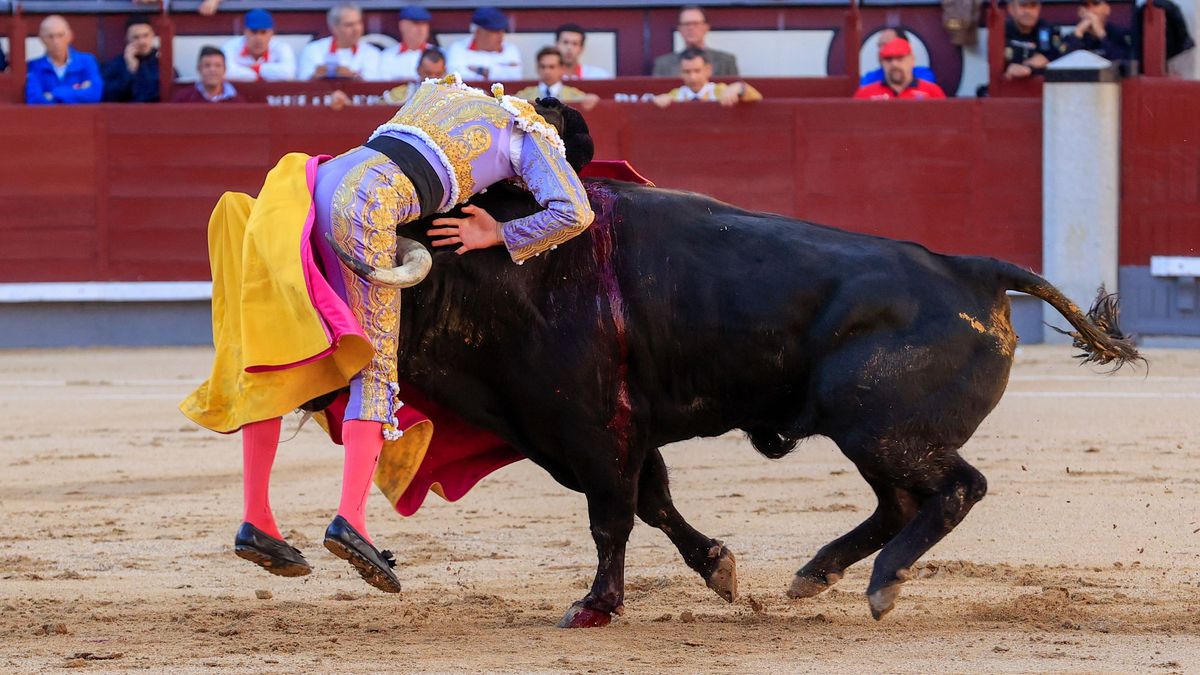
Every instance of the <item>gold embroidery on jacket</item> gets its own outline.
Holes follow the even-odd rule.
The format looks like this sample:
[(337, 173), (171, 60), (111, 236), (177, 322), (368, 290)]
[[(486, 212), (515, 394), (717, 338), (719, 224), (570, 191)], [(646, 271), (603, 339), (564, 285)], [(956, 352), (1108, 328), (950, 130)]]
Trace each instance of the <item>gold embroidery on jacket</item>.
[[(331, 216), (334, 238), (347, 250), (372, 266), (392, 267), (395, 263), (396, 239), (395, 226), (419, 218), (415, 189), (408, 177), (397, 171), (389, 171), (380, 166), (390, 161), (380, 154), (363, 162), (348, 172), (334, 193)], [(372, 360), (361, 372), (361, 405), (359, 419), (390, 423), (396, 405), (394, 388), (388, 385), (397, 382), (396, 354), (398, 350), (400, 295), (397, 289), (368, 284), (343, 266), (342, 271), (348, 303), (374, 350)], [(361, 246), (356, 245), (356, 233), (361, 241)]]

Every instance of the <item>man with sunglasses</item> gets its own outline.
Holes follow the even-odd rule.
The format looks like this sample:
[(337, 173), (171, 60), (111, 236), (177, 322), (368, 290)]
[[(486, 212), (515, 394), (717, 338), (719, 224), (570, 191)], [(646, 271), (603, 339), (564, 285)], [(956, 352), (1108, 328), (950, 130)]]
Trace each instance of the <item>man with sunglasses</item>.
[(1110, 23), (1111, 5), (1104, 0), (1083, 0), (1079, 9), (1079, 21), (1072, 32), (1067, 38), (1067, 44), (1071, 51), (1080, 50), (1087, 50), (1114, 62), (1131, 59), (1133, 54), (1132, 32)]
[(1066, 52), (1067, 47), (1058, 31), (1040, 17), (1041, 0), (1008, 0), (1008, 17), (1005, 28), (1005, 78), (1010, 80), (1027, 78), (1034, 75), (1043, 75), (1048, 63)]

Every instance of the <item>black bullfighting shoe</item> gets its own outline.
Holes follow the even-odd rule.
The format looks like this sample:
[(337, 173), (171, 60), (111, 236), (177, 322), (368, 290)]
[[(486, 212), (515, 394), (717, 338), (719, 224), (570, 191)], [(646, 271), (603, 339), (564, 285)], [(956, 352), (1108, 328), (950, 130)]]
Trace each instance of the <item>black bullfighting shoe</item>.
[(235, 554), (262, 567), (272, 574), (288, 577), (304, 576), (311, 573), (312, 568), (299, 550), (291, 546), (285, 541), (272, 537), (248, 522), (243, 522), (235, 537)]
[(331, 523), (325, 532), (324, 545), (329, 551), (338, 557), (349, 562), (367, 583), (385, 592), (396, 593), (401, 592), (401, 584), (392, 570), (396, 563), (393, 554), (387, 550), (379, 551), (370, 543), (343, 517), (339, 515)]

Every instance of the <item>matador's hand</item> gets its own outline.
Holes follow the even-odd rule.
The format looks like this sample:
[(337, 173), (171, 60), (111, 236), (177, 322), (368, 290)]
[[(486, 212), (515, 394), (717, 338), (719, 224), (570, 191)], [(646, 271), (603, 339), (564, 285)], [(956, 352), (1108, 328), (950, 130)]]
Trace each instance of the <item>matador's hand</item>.
[(441, 247), (461, 244), (455, 251), (460, 255), (470, 250), (480, 249), (503, 244), (503, 238), (500, 224), (485, 210), (473, 205), (464, 206), (462, 211), (468, 215), (464, 218), (440, 218), (433, 221), (433, 225), (441, 227), (428, 229), (429, 236), (438, 238), (432, 242), (434, 247)]

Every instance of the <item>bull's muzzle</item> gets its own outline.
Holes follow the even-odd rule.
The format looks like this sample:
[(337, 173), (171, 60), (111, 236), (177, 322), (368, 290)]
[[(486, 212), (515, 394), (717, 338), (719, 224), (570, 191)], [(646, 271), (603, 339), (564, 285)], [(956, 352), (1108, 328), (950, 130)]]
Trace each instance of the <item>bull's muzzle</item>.
[(418, 242), (404, 237), (397, 237), (397, 257), (401, 264), (391, 268), (374, 267), (354, 257), (338, 244), (330, 232), (325, 234), (326, 239), (339, 259), (356, 275), (372, 284), (395, 288), (408, 288), (421, 282), (430, 272), (432, 265), (432, 257), (428, 250)]

